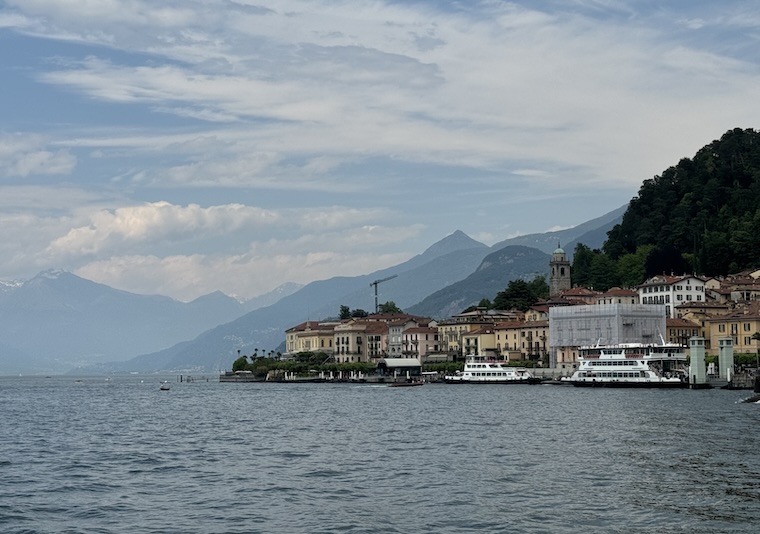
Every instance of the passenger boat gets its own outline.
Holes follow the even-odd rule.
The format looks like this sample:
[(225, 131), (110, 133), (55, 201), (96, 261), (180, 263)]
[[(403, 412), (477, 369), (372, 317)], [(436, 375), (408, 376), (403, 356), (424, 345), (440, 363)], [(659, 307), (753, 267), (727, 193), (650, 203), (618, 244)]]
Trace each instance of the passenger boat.
[(650, 344), (636, 343), (613, 345), (597, 345), (580, 347), (579, 356), (580, 367), (569, 377), (562, 378), (560, 383), (568, 383), (580, 387), (628, 387), (651, 388), (684, 388), (688, 386), (687, 375), (685, 371), (686, 351), (684, 346), (671, 343)]
[(537, 384), (541, 382), (541, 379), (534, 376), (531, 372), (524, 368), (511, 367), (505, 364), (506, 362), (480, 356), (470, 356), (466, 359), (463, 371), (458, 371), (453, 375), (447, 375), (443, 378), (446, 383), (463, 384)]

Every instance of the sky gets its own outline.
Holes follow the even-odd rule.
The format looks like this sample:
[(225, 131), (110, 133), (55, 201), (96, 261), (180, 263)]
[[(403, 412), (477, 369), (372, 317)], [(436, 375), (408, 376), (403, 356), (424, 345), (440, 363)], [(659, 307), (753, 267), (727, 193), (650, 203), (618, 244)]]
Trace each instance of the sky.
[(0, 280), (25, 280), (47, 269), (63, 269), (97, 282), (136, 293), (167, 295), (185, 302), (217, 290), (241, 298), (253, 298), (286, 283), (365, 274), (403, 262), (458, 229), (488, 245), (514, 236), (572, 227), (621, 207), (637, 194), (640, 184), (734, 128), (757, 128), (760, 121), (760, 4), (755, 0), (540, 0), (526, 1), (83, 0), (0, 0), (0, 229)]

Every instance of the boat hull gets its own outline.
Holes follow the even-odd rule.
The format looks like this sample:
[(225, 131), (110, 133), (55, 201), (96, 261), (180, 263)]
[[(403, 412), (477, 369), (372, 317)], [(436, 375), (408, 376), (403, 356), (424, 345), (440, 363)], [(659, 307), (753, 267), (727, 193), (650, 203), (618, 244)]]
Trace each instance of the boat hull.
[(454, 378), (445, 378), (445, 382), (448, 384), (469, 384), (490, 385), (488, 384), (499, 385), (526, 384), (534, 385), (541, 383), (541, 378), (532, 377), (531, 378), (519, 379), (491, 380), (464, 379)]
[(689, 384), (685, 382), (661, 381), (596, 381), (568, 380), (562, 382), (568, 383), (576, 387), (592, 387), (615, 388), (645, 388), (649, 389), (656, 388), (667, 388), (672, 389), (687, 388)]

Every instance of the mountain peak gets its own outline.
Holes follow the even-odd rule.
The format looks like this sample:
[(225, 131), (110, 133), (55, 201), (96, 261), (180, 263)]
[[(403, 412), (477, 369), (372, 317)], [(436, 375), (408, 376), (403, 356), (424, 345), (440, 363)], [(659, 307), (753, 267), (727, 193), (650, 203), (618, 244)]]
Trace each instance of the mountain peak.
[(460, 250), (483, 247), (487, 248), (486, 245), (471, 238), (461, 230), (457, 230), (430, 246), (422, 255), (436, 257)]
[(0, 280), (0, 290), (8, 290), (12, 289), (17, 288), (23, 285), (23, 281), (19, 280)]
[(45, 270), (38, 273), (37, 277), (44, 278), (52, 280), (57, 280), (67, 272), (61, 269), (56, 269), (54, 268), (52, 269)]

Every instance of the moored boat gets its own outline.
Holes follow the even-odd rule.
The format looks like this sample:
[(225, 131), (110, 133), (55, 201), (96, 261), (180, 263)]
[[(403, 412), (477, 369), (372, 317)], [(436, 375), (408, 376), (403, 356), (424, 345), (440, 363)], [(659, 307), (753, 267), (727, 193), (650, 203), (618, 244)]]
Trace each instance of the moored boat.
[(446, 375), (444, 379), (446, 383), (463, 384), (539, 384), (542, 381), (525, 368), (508, 366), (506, 362), (480, 356), (470, 356), (466, 359), (463, 371), (459, 371), (453, 375)]
[(597, 345), (580, 347), (579, 356), (579, 367), (572, 376), (563, 378), (560, 382), (579, 387), (658, 388), (686, 388), (688, 384), (684, 367), (686, 359), (685, 347), (677, 344), (667, 343), (656, 344), (629, 343), (614, 345)]

